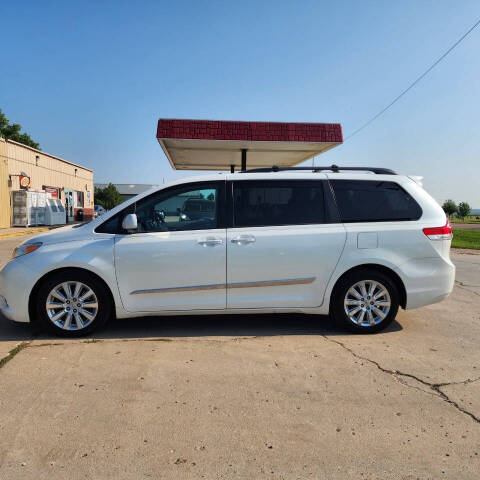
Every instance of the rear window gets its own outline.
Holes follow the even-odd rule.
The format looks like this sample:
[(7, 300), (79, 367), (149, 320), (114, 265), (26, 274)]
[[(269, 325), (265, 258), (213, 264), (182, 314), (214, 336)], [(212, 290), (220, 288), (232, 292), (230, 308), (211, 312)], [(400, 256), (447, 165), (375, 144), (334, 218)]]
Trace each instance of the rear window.
[(330, 180), (334, 191), (342, 222), (346, 223), (359, 222), (402, 221), (418, 220), (422, 214), (422, 210), (418, 204), (401, 186), (394, 182), (362, 180)]

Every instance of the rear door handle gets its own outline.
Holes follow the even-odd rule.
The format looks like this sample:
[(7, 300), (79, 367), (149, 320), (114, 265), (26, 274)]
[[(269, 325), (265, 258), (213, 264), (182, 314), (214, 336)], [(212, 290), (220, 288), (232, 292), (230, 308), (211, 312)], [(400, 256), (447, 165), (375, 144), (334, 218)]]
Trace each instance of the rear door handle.
[(239, 235), (241, 236), (234, 237), (231, 239), (231, 243), (239, 245), (254, 243), (256, 240), (255, 236), (251, 235)]
[(204, 247), (212, 247), (223, 244), (223, 240), (221, 238), (215, 237), (206, 237), (208, 238), (197, 239), (197, 244)]

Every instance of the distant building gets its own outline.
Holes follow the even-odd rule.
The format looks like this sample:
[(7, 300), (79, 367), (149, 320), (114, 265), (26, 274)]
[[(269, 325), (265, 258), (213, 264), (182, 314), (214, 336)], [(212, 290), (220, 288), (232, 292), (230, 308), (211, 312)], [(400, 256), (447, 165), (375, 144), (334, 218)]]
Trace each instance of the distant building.
[(89, 218), (93, 217), (94, 200), (93, 183), (93, 171), (80, 165), (14, 141), (0, 137), (0, 228), (10, 227), (15, 213), (11, 203), (12, 192), (20, 190), (46, 192), (53, 198), (60, 199), (66, 210), (70, 221)]
[[(129, 199), (152, 188), (157, 187), (159, 185), (143, 184), (113, 184), (116, 188), (124, 201)], [(94, 183), (95, 188), (105, 188), (109, 184), (101, 183)]]

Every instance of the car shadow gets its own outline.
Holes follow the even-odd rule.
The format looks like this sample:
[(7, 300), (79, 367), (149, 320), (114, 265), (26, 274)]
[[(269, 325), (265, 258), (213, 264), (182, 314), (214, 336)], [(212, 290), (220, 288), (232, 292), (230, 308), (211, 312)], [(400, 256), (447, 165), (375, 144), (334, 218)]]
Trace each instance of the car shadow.
[[(218, 336), (233, 337), (256, 336), (303, 335), (353, 335), (337, 325), (329, 316), (284, 313), (286, 314), (252, 314), (246, 315), (234, 314), (183, 316), (165, 316), (118, 319), (110, 321), (106, 326), (83, 338), (114, 339), (154, 338), (161, 337), (171, 338), (178, 337), (203, 337)], [(35, 339), (53, 339), (58, 338), (47, 332), (39, 331), (29, 324), (11, 322), (0, 314), (0, 342), (11, 341), (27, 341)], [(402, 330), (402, 326), (395, 320), (388, 328), (378, 334), (383, 334)]]

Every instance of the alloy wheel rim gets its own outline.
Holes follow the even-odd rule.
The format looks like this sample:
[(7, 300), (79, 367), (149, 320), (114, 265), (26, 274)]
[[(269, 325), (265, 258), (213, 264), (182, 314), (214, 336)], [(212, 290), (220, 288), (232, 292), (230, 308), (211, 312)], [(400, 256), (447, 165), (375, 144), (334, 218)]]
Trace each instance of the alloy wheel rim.
[(346, 314), (350, 321), (359, 326), (366, 327), (370, 327), (379, 324), (385, 319), (389, 312), (391, 307), (391, 299), (387, 288), (379, 282), (374, 280), (363, 280), (356, 283), (349, 288), (345, 296), (344, 303), (344, 309)]
[(80, 330), (85, 328), (93, 322), (98, 312), (98, 300), (93, 290), (84, 283), (76, 281), (67, 281), (59, 284), (52, 289), (48, 295), (45, 307), (48, 316), (51, 322), (56, 326), (64, 330)]

